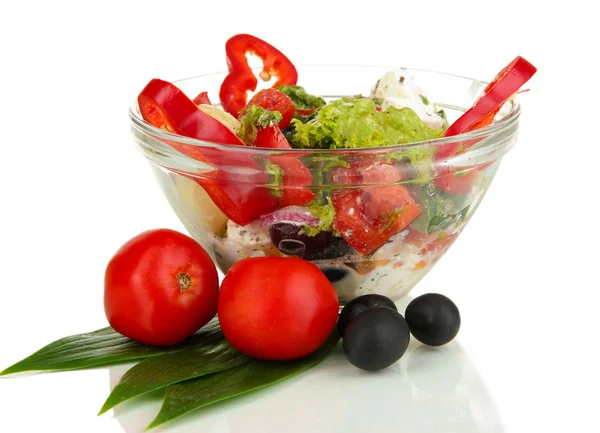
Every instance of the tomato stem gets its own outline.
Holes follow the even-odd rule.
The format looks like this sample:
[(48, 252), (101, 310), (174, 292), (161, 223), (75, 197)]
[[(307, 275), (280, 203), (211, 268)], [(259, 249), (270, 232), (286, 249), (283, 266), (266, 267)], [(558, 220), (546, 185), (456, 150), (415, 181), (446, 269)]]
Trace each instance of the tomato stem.
[(180, 287), (180, 293), (182, 293), (186, 290), (190, 288), (193, 282), (191, 276), (185, 273), (179, 273), (176, 277), (179, 285)]

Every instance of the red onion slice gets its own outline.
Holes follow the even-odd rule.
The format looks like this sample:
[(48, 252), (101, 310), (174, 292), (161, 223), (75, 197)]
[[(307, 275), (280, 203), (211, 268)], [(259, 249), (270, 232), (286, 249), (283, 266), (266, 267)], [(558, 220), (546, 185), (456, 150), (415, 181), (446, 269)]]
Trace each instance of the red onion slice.
[(317, 227), (320, 219), (315, 216), (305, 207), (293, 206), (288, 206), (261, 217), (260, 220), (261, 225), (266, 226), (270, 226), (277, 223), (288, 223), (302, 225), (308, 225)]

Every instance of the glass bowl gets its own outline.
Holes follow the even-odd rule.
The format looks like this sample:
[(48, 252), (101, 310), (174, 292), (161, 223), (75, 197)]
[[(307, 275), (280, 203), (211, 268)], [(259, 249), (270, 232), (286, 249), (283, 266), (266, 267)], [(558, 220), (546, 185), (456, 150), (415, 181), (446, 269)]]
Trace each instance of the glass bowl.
[[(142, 120), (136, 102), (130, 108), (133, 139), (148, 160), (168, 201), (190, 234), (207, 250), (224, 274), (238, 260), (248, 257), (273, 256), (294, 256), (309, 260), (319, 267), (334, 285), (342, 304), (364, 294), (377, 293), (397, 300), (411, 290), (446, 252), (473, 215), (492, 181), (501, 159), (516, 141), (520, 109), (515, 100), (505, 102), (492, 125), (462, 135), (406, 145), (372, 148), (336, 149), (268, 149), (216, 144), (176, 135), (154, 127)], [(378, 66), (298, 66), (299, 82), (309, 92), (329, 99), (369, 92), (371, 86), (387, 71), (394, 70), (411, 75), (430, 100), (444, 111), (450, 124), (477, 99), (488, 83), (454, 75), (423, 70)], [(218, 89), (226, 73), (217, 73), (176, 81), (177, 86), (191, 97), (208, 90), (211, 101), (218, 101)], [(284, 194), (309, 194), (322, 207), (285, 207)], [(268, 168), (273, 162), (282, 167), (297, 166), (299, 160), (312, 176), (278, 175)], [(197, 158), (186, 156), (195, 152), (201, 155)], [(312, 215), (323, 216), (317, 221)], [(313, 228), (319, 223), (322, 230)]]

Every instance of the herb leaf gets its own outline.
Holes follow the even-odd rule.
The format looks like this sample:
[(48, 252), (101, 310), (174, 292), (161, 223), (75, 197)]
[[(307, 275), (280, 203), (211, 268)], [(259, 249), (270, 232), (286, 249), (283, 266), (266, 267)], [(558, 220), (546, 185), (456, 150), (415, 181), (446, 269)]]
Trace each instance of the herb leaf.
[(324, 344), (312, 354), (300, 359), (288, 361), (271, 361), (255, 360), (236, 368), (169, 386), (166, 391), (164, 402), (158, 415), (146, 429), (150, 429), (181, 416), (192, 411), (211, 404), (267, 386), (294, 375), (322, 361), (332, 348), (337, 344), (339, 337), (335, 330)]
[(49, 370), (69, 370), (80, 369), (130, 361), (187, 349), (191, 347), (201, 346), (216, 338), (220, 335), (220, 329), (217, 321), (208, 324), (200, 331), (178, 345), (166, 347), (152, 346), (141, 344), (119, 334), (109, 327), (92, 332), (65, 337), (47, 345), (35, 353), (1, 372), (0, 376), (28, 371)]
[(127, 400), (155, 390), (161, 389), (179, 382), (230, 369), (250, 362), (252, 358), (236, 350), (222, 337), (208, 342), (202, 346), (159, 356), (148, 358), (128, 370), (110, 394), (99, 413), (102, 414), (119, 404)]

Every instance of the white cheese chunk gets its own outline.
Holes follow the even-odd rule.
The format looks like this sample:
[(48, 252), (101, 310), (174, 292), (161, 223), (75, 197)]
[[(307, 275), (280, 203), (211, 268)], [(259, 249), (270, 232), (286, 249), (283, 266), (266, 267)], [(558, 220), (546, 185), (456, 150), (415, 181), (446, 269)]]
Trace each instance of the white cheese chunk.
[(418, 101), (396, 97), (387, 97), (383, 99), (382, 108), (383, 112), (391, 106), (400, 109), (405, 107), (412, 109), (427, 126), (434, 129), (441, 129), (444, 124), (444, 119), (435, 113), (432, 105), (425, 105), (422, 101)]
[(389, 71), (380, 78), (371, 90), (371, 97), (383, 99), (382, 110), (386, 110), (391, 106), (395, 107), (399, 109), (407, 107), (412, 109), (423, 121), (428, 126), (435, 129), (442, 129), (445, 120), (434, 112), (435, 107), (431, 104), (426, 105), (423, 101), (424, 93), (411, 76), (401, 73), (397, 73), (393, 71)]

